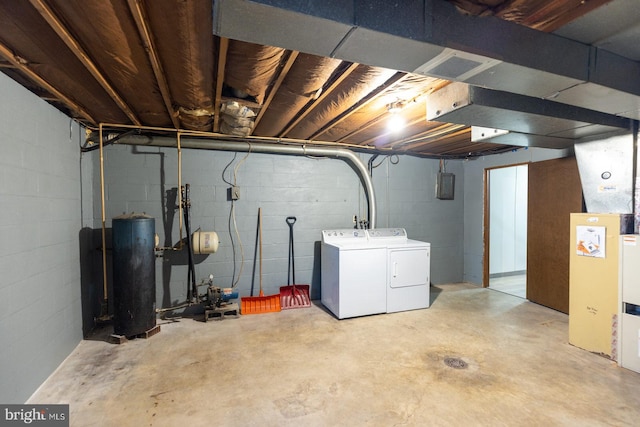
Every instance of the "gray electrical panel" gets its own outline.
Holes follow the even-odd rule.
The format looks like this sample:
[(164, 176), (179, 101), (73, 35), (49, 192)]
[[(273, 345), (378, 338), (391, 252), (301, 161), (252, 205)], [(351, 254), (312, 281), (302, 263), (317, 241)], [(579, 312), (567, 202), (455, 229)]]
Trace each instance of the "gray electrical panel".
[(437, 176), (436, 187), (436, 198), (443, 200), (454, 200), (455, 175), (453, 173), (449, 173), (439, 172)]

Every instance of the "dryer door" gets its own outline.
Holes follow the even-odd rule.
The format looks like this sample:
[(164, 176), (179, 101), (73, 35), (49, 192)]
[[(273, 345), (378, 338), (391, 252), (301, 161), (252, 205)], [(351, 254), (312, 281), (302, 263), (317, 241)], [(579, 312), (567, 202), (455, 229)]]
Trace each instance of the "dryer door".
[(398, 288), (402, 287), (423, 285), (429, 282), (429, 248), (413, 248), (409, 249), (389, 249), (389, 283), (391, 288)]
[(429, 307), (430, 267), (430, 247), (413, 247), (411, 248), (389, 248), (388, 253), (388, 278), (387, 301), (387, 312), (393, 312), (424, 308)]

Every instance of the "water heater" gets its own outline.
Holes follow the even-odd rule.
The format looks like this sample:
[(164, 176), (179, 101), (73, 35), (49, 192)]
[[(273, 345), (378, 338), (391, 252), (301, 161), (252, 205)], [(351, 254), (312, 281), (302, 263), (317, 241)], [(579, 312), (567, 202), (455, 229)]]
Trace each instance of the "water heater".
[(155, 219), (144, 214), (131, 213), (114, 218), (112, 222), (113, 268), (114, 333), (116, 335), (128, 337), (140, 335), (154, 328), (156, 324), (155, 301)]

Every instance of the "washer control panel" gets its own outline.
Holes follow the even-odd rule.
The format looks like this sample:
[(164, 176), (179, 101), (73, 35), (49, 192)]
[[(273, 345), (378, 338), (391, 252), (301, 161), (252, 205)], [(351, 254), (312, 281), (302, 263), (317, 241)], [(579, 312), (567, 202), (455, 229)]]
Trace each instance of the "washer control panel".
[(357, 229), (338, 229), (334, 230), (322, 230), (322, 236), (323, 242), (340, 242), (344, 243), (351, 242), (366, 242), (368, 238), (367, 234), (365, 230)]

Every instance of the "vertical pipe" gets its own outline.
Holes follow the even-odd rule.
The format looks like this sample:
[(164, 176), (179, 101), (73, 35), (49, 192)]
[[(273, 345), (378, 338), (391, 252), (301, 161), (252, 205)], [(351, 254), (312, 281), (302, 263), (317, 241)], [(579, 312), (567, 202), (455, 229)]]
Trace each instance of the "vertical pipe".
[(638, 146), (638, 121), (633, 121), (632, 125), (633, 143), (633, 156), (632, 179), (632, 210), (634, 218), (634, 234), (638, 234), (640, 227), (640, 179), (638, 176), (638, 157), (639, 153)]
[(181, 187), (182, 189), (182, 164), (181, 137), (181, 133), (178, 131), (176, 135), (177, 139), (177, 153), (178, 163), (177, 167), (178, 179), (178, 193), (180, 198), (178, 203), (179, 209), (179, 249), (182, 249), (183, 233), (183, 210), (182, 204), (183, 204)]
[[(103, 126), (100, 122), (99, 129), (99, 141), (100, 163), (100, 178), (101, 200), (101, 220), (102, 254), (103, 276), (103, 301), (105, 304), (108, 300), (107, 271), (106, 248), (106, 224), (105, 201), (104, 167), (103, 140)], [(103, 315), (107, 313), (100, 313)]]
[(261, 208), (259, 208), (258, 213), (258, 224), (259, 224), (258, 228), (259, 234), (259, 296), (262, 297), (264, 296), (262, 284), (262, 261), (263, 257), (262, 252), (262, 217)]

